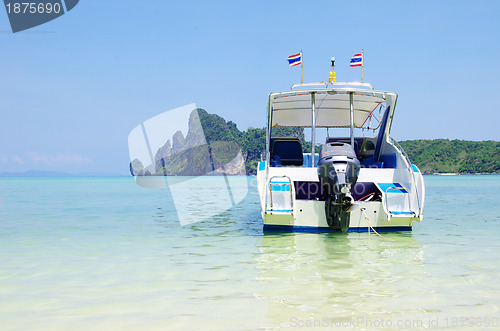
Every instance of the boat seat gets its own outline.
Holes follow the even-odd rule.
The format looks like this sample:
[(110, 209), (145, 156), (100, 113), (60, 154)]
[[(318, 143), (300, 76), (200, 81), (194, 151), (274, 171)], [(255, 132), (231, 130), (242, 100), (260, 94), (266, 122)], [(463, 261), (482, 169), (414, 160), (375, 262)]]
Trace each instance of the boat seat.
[(271, 166), (303, 166), (303, 153), (301, 144), (298, 138), (284, 138), (271, 138), (271, 149), (270, 153), (271, 161)]
[(382, 154), (380, 157), (380, 161), (383, 162), (384, 166), (384, 168), (397, 168), (397, 158), (396, 154)]
[(397, 159), (396, 154), (384, 154), (380, 156), (380, 160), (376, 161), (374, 157), (368, 158), (365, 159), (361, 161), (361, 165), (366, 168), (396, 168), (397, 166)]
[(364, 168), (384, 168), (384, 163), (380, 161), (376, 161), (374, 157), (370, 157), (370, 158), (363, 159), (361, 162), (361, 166)]

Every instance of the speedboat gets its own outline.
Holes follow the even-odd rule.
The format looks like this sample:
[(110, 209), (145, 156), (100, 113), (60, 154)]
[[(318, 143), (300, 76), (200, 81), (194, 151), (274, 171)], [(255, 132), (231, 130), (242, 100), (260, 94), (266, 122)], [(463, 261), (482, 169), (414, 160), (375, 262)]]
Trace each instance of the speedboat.
[(417, 166), (413, 165), (402, 148), (390, 135), (398, 97), (396, 93), (374, 90), (372, 85), (365, 83), (330, 83), (295, 84), (287, 91), (270, 93), (268, 101), (267, 115), (266, 158), (258, 164), (257, 180), (264, 230), (328, 232), (406, 231), (411, 230), (414, 221), (422, 221), (425, 195), (424, 179)]

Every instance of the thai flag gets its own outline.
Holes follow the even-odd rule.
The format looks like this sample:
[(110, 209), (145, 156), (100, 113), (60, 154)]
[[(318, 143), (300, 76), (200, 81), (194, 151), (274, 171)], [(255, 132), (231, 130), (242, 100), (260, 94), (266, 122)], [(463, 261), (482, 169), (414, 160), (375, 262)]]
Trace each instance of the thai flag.
[(363, 54), (359, 53), (361, 54), (357, 54), (353, 55), (353, 56), (350, 61), (350, 66), (353, 67), (359, 66), (363, 66)]
[(287, 59), (289, 63), (289, 66), (292, 67), (298, 65), (302, 63), (302, 53), (297, 53), (299, 54), (290, 55)]

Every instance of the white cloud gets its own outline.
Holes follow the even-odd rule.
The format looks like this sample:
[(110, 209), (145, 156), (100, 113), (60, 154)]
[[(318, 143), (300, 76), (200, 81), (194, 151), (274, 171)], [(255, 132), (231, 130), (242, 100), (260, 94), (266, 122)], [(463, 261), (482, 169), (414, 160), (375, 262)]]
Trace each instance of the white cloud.
[(20, 165), (24, 164), (24, 162), (20, 156), (13, 154), (4, 154), (0, 153), (0, 163), (6, 164), (11, 163), (15, 163)]

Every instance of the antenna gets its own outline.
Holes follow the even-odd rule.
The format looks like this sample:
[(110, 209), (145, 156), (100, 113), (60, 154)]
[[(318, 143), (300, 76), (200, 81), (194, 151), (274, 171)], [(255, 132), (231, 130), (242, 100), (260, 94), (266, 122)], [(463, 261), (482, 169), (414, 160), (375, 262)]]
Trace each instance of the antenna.
[(332, 57), (331, 60), (332, 71), (329, 74), (329, 83), (335, 83), (336, 81), (336, 75), (334, 71), (335, 61), (335, 57)]

